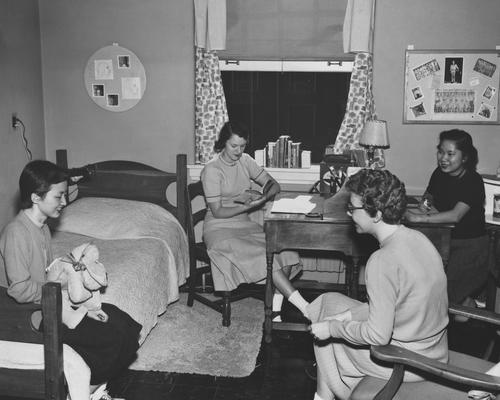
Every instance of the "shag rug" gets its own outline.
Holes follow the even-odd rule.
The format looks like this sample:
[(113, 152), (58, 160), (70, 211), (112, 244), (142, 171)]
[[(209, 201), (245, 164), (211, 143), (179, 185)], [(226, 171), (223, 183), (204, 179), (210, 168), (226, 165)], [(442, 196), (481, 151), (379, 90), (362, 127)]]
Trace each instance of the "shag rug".
[(254, 370), (261, 343), (264, 315), (263, 302), (252, 298), (244, 299), (231, 304), (231, 327), (223, 327), (221, 314), (200, 303), (195, 301), (193, 307), (187, 307), (187, 293), (181, 293), (180, 300), (169, 306), (138, 351), (138, 358), (129, 368), (135, 370), (159, 371), (234, 377), (241, 377), (248, 376)]

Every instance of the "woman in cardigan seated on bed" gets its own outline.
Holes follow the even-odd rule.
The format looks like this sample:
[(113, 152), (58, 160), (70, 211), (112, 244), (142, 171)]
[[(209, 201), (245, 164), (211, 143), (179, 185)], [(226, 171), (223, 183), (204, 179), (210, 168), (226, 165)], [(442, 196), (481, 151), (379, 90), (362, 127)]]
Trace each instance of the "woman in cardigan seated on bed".
[[(7, 225), (2, 232), (0, 238), (0, 286), (7, 287), (8, 294), (20, 303), (41, 302), (42, 286), (46, 281), (45, 269), (52, 262), (51, 236), (46, 222), (48, 218), (58, 218), (66, 204), (67, 172), (49, 161), (37, 160), (27, 164), (21, 174), (19, 182), (21, 202), (21, 210), (12, 222)], [(126, 368), (134, 359), (139, 346), (138, 339), (141, 326), (127, 314), (113, 305), (102, 303), (102, 309), (108, 316), (108, 320), (103, 322), (95, 315), (87, 314), (73, 330), (63, 325), (63, 342), (72, 347), (89, 366), (91, 373), (91, 392)], [(106, 393), (103, 398), (111, 398)]]
[[(216, 290), (230, 291), (237, 288), (241, 283), (252, 283), (264, 280), (267, 272), (266, 265), (265, 236), (262, 226), (250, 220), (248, 213), (260, 207), (268, 200), (273, 198), (280, 190), (279, 184), (244, 151), (249, 135), (245, 128), (237, 123), (226, 122), (221, 131), (214, 147), (219, 155), (207, 163), (201, 174), (201, 178), (208, 208), (204, 223), (203, 236), (211, 260), (214, 285)], [(289, 278), (299, 272), (301, 268), (300, 260), (297, 253), (292, 251), (283, 251), (274, 257), (273, 272), (273, 282), (279, 291), (274, 295), (273, 306), (274, 320), (280, 320), (280, 312), (284, 296), (306, 316), (306, 307), (308, 303), (290, 283)], [(250, 190), (252, 180), (264, 188), (262, 195), (257, 195)]]

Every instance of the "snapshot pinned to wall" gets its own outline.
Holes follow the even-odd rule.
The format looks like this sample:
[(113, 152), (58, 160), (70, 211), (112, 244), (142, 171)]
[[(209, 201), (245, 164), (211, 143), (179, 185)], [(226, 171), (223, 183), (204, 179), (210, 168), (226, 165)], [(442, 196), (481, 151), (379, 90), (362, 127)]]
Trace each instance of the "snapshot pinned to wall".
[(496, 70), (496, 64), (493, 63), (488, 61), (481, 58), (478, 58), (474, 66), (473, 70), (490, 78), (493, 76)]
[(445, 60), (444, 79), (444, 83), (458, 84), (462, 83), (462, 78), (463, 58), (454, 58), (446, 57)]
[(96, 51), (88, 60), (84, 74), (85, 86), (90, 98), (100, 107), (106, 110), (116, 112), (125, 111), (136, 105), (143, 97), (146, 87), (146, 78), (144, 66), (135, 54), (131, 51), (123, 47), (114, 44), (102, 48)]
[(426, 115), (425, 107), (424, 107), (423, 103), (420, 103), (416, 105), (411, 107), (413, 114), (416, 118), (421, 116)]
[(117, 56), (117, 60), (118, 68), (121, 69), (126, 68), (130, 68), (130, 56), (128, 55), (119, 55)]
[(478, 117), (479, 116), (486, 119), (490, 119), (492, 114), (492, 109), (490, 105), (486, 103), (481, 103), (478, 113)]
[(141, 99), (141, 83), (139, 77), (125, 77), (121, 79), (122, 95), (122, 99)]
[(498, 106), (499, 102), (497, 91), (499, 83), (499, 50), (407, 50), (406, 55), (403, 123), (433, 123), (456, 122), (474, 124), (499, 124)]
[(114, 75), (113, 76), (113, 71), (112, 60), (110, 59), (99, 59), (101, 60), (96, 60), (94, 61), (95, 71), (95, 80), (112, 80)]
[(93, 84), (92, 87), (92, 91), (93, 97), (104, 97), (105, 90), (103, 84)]
[(413, 87), (412, 92), (413, 96), (415, 100), (417, 100), (423, 97), (423, 94), (421, 88), (418, 86), (414, 88)]
[(496, 88), (493, 87), (488, 85), (485, 89), (483, 93), (483, 97), (484, 97), (489, 100), (491, 100), (493, 96), (494, 97), (496, 92)]
[(119, 98), (118, 94), (108, 94), (107, 97), (107, 105), (111, 107), (118, 107), (119, 105)]
[(419, 81), (422, 79), (428, 77), (426, 76), (434, 75), (440, 71), (440, 67), (438, 62), (435, 58), (431, 60), (426, 62), (422, 64), (417, 67), (413, 68), (413, 72), (416, 80)]
[(435, 114), (460, 113), (458, 114), (473, 113), (474, 111), (475, 91), (468, 89), (436, 89), (435, 91), (434, 110), (433, 108)]

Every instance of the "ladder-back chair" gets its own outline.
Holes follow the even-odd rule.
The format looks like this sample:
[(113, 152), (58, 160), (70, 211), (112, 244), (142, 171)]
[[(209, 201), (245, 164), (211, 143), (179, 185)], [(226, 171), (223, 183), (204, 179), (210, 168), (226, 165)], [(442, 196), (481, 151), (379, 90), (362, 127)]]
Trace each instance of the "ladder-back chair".
[[(186, 202), (186, 229), (189, 243), (190, 261), (190, 276), (188, 284), (188, 306), (192, 307), (195, 300), (205, 305), (222, 314), (222, 325), (226, 327), (230, 326), (231, 320), (231, 303), (246, 298), (251, 297), (263, 299), (263, 288), (256, 289), (250, 285), (240, 285), (240, 287), (232, 291), (223, 291), (212, 293), (205, 293), (197, 287), (197, 283), (203, 275), (211, 274), (211, 263), (205, 243), (201, 240), (197, 240), (195, 236), (195, 227), (203, 221), (207, 211), (204, 196), (202, 181), (198, 181), (187, 185)], [(204, 206), (199, 210), (193, 213), (193, 202), (197, 199), (202, 199)]]

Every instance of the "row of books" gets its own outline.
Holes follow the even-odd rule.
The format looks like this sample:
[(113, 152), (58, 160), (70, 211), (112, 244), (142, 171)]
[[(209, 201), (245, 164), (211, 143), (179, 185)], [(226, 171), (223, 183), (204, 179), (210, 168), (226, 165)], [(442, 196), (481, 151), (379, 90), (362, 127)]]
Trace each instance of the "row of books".
[(255, 158), (259, 164), (265, 167), (280, 168), (303, 168), (310, 167), (310, 151), (304, 151), (300, 150), (301, 142), (293, 142), (289, 135), (281, 135), (276, 142), (268, 142), (264, 150), (257, 150), (255, 153)]

